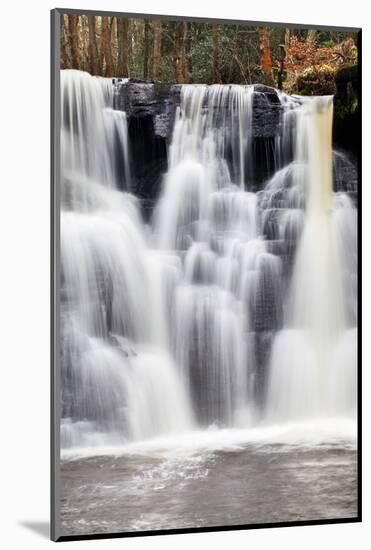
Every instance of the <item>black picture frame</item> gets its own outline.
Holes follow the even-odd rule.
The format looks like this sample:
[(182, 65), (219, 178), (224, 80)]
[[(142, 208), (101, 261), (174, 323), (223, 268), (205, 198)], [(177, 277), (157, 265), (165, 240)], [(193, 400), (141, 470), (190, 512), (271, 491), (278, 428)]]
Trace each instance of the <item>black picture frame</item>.
[[(331, 524), (357, 523), (362, 521), (362, 230), (362, 149), (361, 145), (362, 131), (362, 28), (329, 26), (313, 24), (303, 24), (263, 21), (235, 20), (166, 15), (117, 12), (113, 11), (56, 8), (51, 11), (51, 148), (50, 152), (51, 166), (51, 203), (50, 207), (51, 217), (50, 223), (51, 291), (51, 330), (50, 334), (51, 344), (50, 372), (51, 376), (50, 399), (51, 404), (50, 411), (51, 417), (50, 448), (51, 486), (50, 484), (51, 510), (50, 522), (51, 528), (51, 539), (56, 542), (80, 540), (104, 539), (204, 532), (213, 532)], [(256, 524), (217, 526), (190, 528), (152, 530), (79, 535), (62, 535), (59, 523), (60, 489), (59, 458), (60, 448), (59, 435), (60, 413), (60, 327), (59, 318), (60, 306), (59, 301), (60, 253), (60, 119), (60, 34), (61, 16), (69, 14), (95, 16), (117, 16), (150, 19), (156, 18), (169, 21), (184, 21), (278, 27), (292, 27), (303, 29), (314, 28), (320, 30), (345, 31), (358, 33), (358, 92), (359, 110), (356, 139), (358, 146), (358, 244), (357, 248), (358, 262), (358, 309), (357, 394), (357, 489), (358, 511), (356, 518), (338, 518), (322, 520), (306, 520), (283, 522), (269, 522)]]

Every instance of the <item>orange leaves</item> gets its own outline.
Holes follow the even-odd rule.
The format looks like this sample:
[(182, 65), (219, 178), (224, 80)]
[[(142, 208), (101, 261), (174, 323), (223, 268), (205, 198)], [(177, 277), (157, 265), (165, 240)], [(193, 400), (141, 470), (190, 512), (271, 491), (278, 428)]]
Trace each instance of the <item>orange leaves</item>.
[(342, 48), (342, 44), (327, 47), (323, 46), (318, 47), (314, 38), (309, 37), (303, 40), (295, 36), (290, 37), (288, 47), (286, 47), (286, 52), (285, 65), (287, 70), (298, 74), (309, 68), (315, 69), (325, 65), (336, 68), (343, 62), (343, 57), (341, 53)]

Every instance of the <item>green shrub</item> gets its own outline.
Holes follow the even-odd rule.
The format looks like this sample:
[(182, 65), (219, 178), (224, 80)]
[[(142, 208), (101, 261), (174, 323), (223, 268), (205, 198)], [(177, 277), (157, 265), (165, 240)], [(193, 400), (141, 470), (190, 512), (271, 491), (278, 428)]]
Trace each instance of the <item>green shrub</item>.
[(331, 95), (335, 93), (335, 70), (330, 66), (325, 64), (318, 67), (310, 67), (305, 69), (297, 78), (297, 92), (302, 95)]

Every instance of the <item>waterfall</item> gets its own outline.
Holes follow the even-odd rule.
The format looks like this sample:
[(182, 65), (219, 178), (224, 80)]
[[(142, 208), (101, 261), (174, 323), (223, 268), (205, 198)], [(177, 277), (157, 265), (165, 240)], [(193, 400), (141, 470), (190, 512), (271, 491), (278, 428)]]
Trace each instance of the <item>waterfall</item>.
[[(332, 96), (304, 99), (301, 115), (302, 133), (297, 155), (306, 161), (307, 169), (305, 218), (295, 259), (288, 297), (286, 328), (277, 334), (273, 345), (269, 388), (267, 400), (269, 414), (275, 419), (320, 416), (326, 414), (350, 414), (356, 410), (356, 331), (352, 326), (352, 320), (347, 312), (347, 288), (355, 274), (354, 253), (356, 249), (356, 242), (354, 210), (347, 199), (332, 194), (332, 123), (333, 109)], [(352, 216), (347, 235), (340, 227)], [(350, 255), (341, 248), (345, 240), (353, 251)]]
[(167, 345), (164, 294), (160, 278), (153, 275), (161, 270), (159, 255), (149, 249), (137, 202), (131, 194), (120, 192), (113, 147), (118, 147), (125, 163), (123, 174), (127, 178), (121, 187), (128, 188), (130, 172), (126, 118), (124, 114), (112, 109), (112, 82), (77, 71), (62, 71), (62, 141), (61, 145), (62, 171), (61, 253), (62, 405), (61, 448), (105, 445), (152, 437), (165, 432), (177, 432), (191, 428), (192, 416), (189, 400)]
[[(225, 173), (230, 170), (232, 179), (243, 190), (248, 176), (251, 177), (252, 167), (250, 162), (252, 117), (253, 86), (225, 85), (215, 84), (211, 86), (201, 85), (186, 85), (181, 88), (181, 104), (177, 114), (171, 146), (170, 163), (173, 166), (183, 159), (191, 158), (196, 161), (202, 163), (209, 177), (221, 186), (229, 175)], [(226, 153), (232, 158), (228, 171), (225, 160)]]
[[(257, 192), (254, 146), (254, 98), (261, 93), (252, 86), (222, 85), (182, 85), (168, 153), (168, 166), (150, 223), (144, 223), (139, 201), (133, 193), (127, 113), (113, 109), (114, 85), (111, 80), (91, 76), (80, 71), (62, 71), (61, 178), (61, 316), (62, 412), (61, 443), (63, 448), (109, 446), (215, 426), (226, 429), (247, 428), (296, 421), (305, 418), (352, 417), (356, 407), (356, 238), (356, 211), (350, 193), (333, 191), (332, 98), (300, 98), (277, 94), (281, 119), (274, 146), (274, 173)], [(335, 152), (335, 179), (348, 161)]]

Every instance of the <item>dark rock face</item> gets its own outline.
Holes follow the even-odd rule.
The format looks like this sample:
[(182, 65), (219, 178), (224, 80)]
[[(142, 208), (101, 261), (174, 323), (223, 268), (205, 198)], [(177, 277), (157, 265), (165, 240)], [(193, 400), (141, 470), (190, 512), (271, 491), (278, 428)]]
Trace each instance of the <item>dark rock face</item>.
[[(141, 200), (145, 215), (149, 216), (161, 188), (162, 177), (168, 166), (168, 148), (171, 140), (176, 110), (180, 103), (181, 85), (169, 85), (154, 81), (133, 78), (128, 80), (115, 80), (115, 108), (126, 112), (128, 117), (129, 143), (132, 163), (133, 191)], [(254, 87), (253, 102), (252, 140), (249, 154), (252, 158), (246, 159), (248, 186), (252, 191), (260, 190), (263, 183), (272, 176), (276, 168), (275, 163), (277, 142), (276, 138), (280, 127), (282, 108), (276, 89), (257, 83)], [(356, 168), (352, 165), (346, 167), (346, 162), (338, 158), (336, 168), (336, 190), (343, 190), (355, 194), (357, 182)], [(339, 97), (344, 96), (349, 88), (338, 83), (338, 92), (335, 99), (334, 138), (335, 144), (348, 151), (347, 145), (342, 137), (344, 133), (339, 125)], [(225, 154), (227, 162), (232, 166), (233, 150), (231, 144), (226, 143)], [(348, 130), (347, 135), (353, 135)], [(287, 163), (292, 159), (286, 159)]]
[(349, 159), (348, 155), (340, 151), (335, 151), (333, 155), (333, 172), (334, 190), (337, 192), (344, 192), (349, 194), (355, 204), (357, 205), (358, 193), (358, 173), (356, 161), (356, 158)]
[(253, 182), (254, 184), (252, 190), (258, 190), (263, 182), (273, 175), (275, 168), (276, 144), (276, 138), (280, 122), (282, 108), (276, 90), (267, 86), (259, 85), (254, 86), (253, 106), (252, 139)]
[(162, 175), (167, 169), (167, 144), (165, 139), (156, 135), (155, 130), (153, 117), (144, 111), (130, 117), (128, 123), (129, 147), (130, 145), (132, 180), (132, 190), (136, 196), (140, 198), (143, 211), (147, 219), (158, 196), (161, 186)]
[(333, 135), (335, 147), (346, 151), (356, 156), (360, 148), (360, 135), (361, 113), (358, 99), (359, 79), (359, 69), (358, 65), (343, 65), (337, 72), (335, 76), (336, 88), (336, 93), (334, 99), (334, 118)]
[[(180, 104), (181, 85), (167, 85), (152, 81), (147, 81), (132, 78), (127, 81), (116, 81), (115, 86), (115, 109), (126, 111), (129, 120), (133, 117), (150, 116), (153, 120), (153, 127), (154, 135), (170, 141), (172, 132), (176, 107)], [(254, 85), (252, 134), (253, 138), (268, 139), (276, 136), (280, 118), (281, 106), (276, 90), (264, 85)]]
[[(115, 109), (126, 111), (128, 119), (129, 141), (132, 163), (133, 190), (136, 195), (141, 198), (145, 215), (149, 215), (159, 193), (163, 174), (167, 170), (168, 158), (168, 149), (171, 139), (176, 109), (180, 102), (181, 85), (165, 85), (158, 82), (138, 79), (115, 81)], [(253, 190), (258, 189), (263, 182), (274, 173), (275, 140), (280, 122), (281, 105), (276, 90), (267, 86), (254, 85), (251, 153), (253, 158), (253, 176), (251, 186)], [(226, 156), (228, 161), (228, 147), (226, 147)]]
[(171, 136), (176, 108), (180, 100), (180, 86), (163, 85), (157, 82), (138, 79), (131, 79), (127, 81), (115, 81), (114, 108), (127, 112), (128, 124), (129, 144), (131, 160), (132, 182), (132, 191), (140, 198), (145, 218), (149, 217), (160, 190), (163, 173), (167, 171), (167, 150)]
[(276, 90), (267, 86), (259, 85), (254, 85), (253, 108), (253, 126), (252, 130), (253, 138), (267, 139), (275, 137), (280, 119), (281, 105)]
[(145, 81), (138, 79), (130, 79), (127, 81), (120, 81), (115, 83), (115, 103), (114, 107), (119, 110), (126, 111), (130, 123), (131, 118), (151, 117), (154, 137), (170, 140), (173, 126), (176, 107), (180, 102), (180, 86), (174, 85), (164, 85), (158, 82), (150, 81)]

